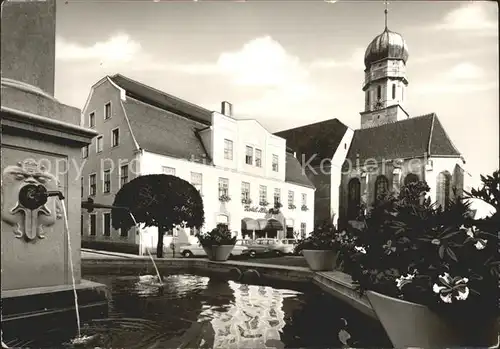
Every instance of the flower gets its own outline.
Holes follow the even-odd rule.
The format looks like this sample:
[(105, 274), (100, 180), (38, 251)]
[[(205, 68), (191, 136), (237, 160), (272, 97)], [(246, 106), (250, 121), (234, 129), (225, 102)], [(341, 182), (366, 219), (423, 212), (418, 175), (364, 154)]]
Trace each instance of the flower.
[(477, 250), (481, 250), (485, 248), (486, 246), (487, 240), (485, 239), (478, 239), (475, 245), (473, 246), (475, 246)]
[(446, 303), (452, 303), (452, 298), (454, 297), (458, 300), (464, 300), (468, 298), (469, 293), (469, 289), (467, 285), (468, 278), (456, 277), (452, 278), (449, 273), (445, 272), (443, 275), (439, 275), (438, 282), (433, 284), (433, 292), (439, 295), (442, 301)]
[(360, 253), (366, 254), (366, 249), (364, 247), (356, 246), (354, 247), (357, 252), (362, 252)]
[(438, 239), (433, 239), (431, 242), (431, 243), (436, 245), (440, 245), (440, 240)]
[(487, 239), (483, 239), (481, 238), (475, 237), (474, 233), (474, 229), (472, 227), (467, 229), (466, 235), (468, 236), (466, 242), (471, 240), (475, 242), (474, 246), (475, 246), (477, 250), (481, 250), (485, 248), (487, 243)]
[(402, 289), (403, 286), (411, 282), (415, 276), (414, 274), (408, 274), (405, 276), (401, 276), (401, 277), (396, 279), (396, 286), (400, 289)]

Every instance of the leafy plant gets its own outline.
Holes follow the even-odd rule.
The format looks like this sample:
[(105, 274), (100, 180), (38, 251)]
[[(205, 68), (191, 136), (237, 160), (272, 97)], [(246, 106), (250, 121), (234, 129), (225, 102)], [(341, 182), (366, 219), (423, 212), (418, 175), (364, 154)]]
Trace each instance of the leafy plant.
[(250, 198), (242, 198), (242, 204), (247, 205), (251, 205), (252, 201)]
[(296, 206), (293, 204), (289, 204), (288, 207), (288, 209), (292, 210), (296, 209)]
[(295, 248), (295, 253), (298, 253), (303, 250), (331, 250), (335, 249), (338, 245), (335, 239), (337, 232), (336, 228), (330, 221), (325, 221), (323, 224), (317, 227), (312, 231), (308, 237), (299, 240)]
[(260, 206), (267, 207), (269, 204), (267, 200), (260, 201)]
[(223, 194), (219, 197), (219, 201), (222, 202), (228, 202), (232, 199), (228, 196), (229, 195)]
[[(192, 228), (200, 228), (204, 222), (204, 214), (203, 201), (198, 190), (188, 182), (178, 177), (164, 174), (157, 174), (137, 177), (123, 186), (116, 195), (113, 206), (128, 208), (130, 210), (112, 209), (112, 222), (113, 228), (127, 231), (137, 223), (144, 223), (146, 227), (153, 226), (158, 227), (157, 257), (161, 258), (163, 254), (163, 237), (165, 232), (176, 226), (180, 226)], [(130, 217), (129, 211), (133, 216), (136, 222)]]
[(233, 237), (231, 232), (225, 224), (219, 224), (213, 229), (207, 233), (200, 233), (196, 234), (197, 239), (198, 238), (200, 245), (205, 247), (212, 246), (231, 245), (235, 245), (237, 238), (236, 236)]
[(301, 208), (302, 211), (308, 211), (308, 209), (307, 205), (302, 205)]
[(279, 202), (275, 202), (274, 205), (274, 207), (270, 209), (269, 210), (268, 212), (275, 215), (280, 213), (280, 209), (282, 206), (283, 205)]
[[(446, 209), (431, 203), (424, 195), (430, 190), (425, 182), (410, 183), (402, 188), (399, 195), (389, 194), (379, 199), (371, 211), (362, 218), (364, 224), (357, 228), (349, 227), (346, 233), (355, 240), (354, 246), (343, 257), (346, 271), (350, 274), (361, 292), (370, 289), (391, 296), (422, 304), (451, 315), (467, 312), (480, 316), (496, 315), (498, 311), (497, 304), (497, 285), (500, 274), (498, 252), (498, 235), (500, 231), (499, 210), (500, 177), (497, 170), (492, 176), (482, 177), (483, 189), (473, 190), (466, 197), (452, 200)], [(494, 206), (497, 210), (493, 216), (478, 220), (471, 219), (469, 198), (480, 198)]]

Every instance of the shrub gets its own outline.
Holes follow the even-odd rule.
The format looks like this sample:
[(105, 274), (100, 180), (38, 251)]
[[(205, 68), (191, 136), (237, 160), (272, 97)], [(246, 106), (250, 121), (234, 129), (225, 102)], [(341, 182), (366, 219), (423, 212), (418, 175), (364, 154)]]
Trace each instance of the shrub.
[[(500, 230), (499, 210), (500, 180), (497, 170), (493, 176), (482, 177), (484, 187), (480, 190), (474, 190), (464, 199), (458, 198), (443, 209), (431, 203), (424, 195), (430, 190), (425, 182), (412, 183), (402, 188), (399, 196), (391, 194), (379, 199), (372, 210), (363, 218), (364, 222), (361, 228), (349, 228), (347, 234), (357, 243), (344, 257), (344, 262), (360, 292), (369, 289), (391, 296), (422, 304), (451, 315), (467, 312), (480, 316), (496, 315), (498, 311), (497, 302), (498, 277), (500, 276), (498, 250), (498, 234)], [(470, 197), (481, 198), (496, 207), (497, 211), (493, 216), (478, 220), (472, 219), (468, 201)]]
[(326, 222), (316, 228), (312, 231), (308, 237), (299, 240), (295, 248), (295, 252), (298, 253), (303, 250), (331, 250), (335, 248), (338, 244), (335, 240), (335, 238), (337, 231), (334, 225), (330, 222)]
[(235, 236), (233, 237), (231, 232), (226, 225), (222, 224), (218, 224), (216, 228), (212, 229), (209, 233), (200, 233), (196, 234), (196, 238), (197, 237), (201, 246), (208, 247), (208, 246), (235, 245), (237, 237)]

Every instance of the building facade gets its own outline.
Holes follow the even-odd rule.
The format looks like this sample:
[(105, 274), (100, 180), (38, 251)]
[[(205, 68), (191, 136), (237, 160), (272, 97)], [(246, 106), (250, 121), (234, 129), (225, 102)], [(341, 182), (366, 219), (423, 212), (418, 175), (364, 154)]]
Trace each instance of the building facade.
[[(90, 146), (82, 149), (83, 162), (81, 179), (83, 200), (90, 196), (98, 203), (112, 205), (115, 195), (123, 185), (137, 176), (163, 173), (177, 176), (189, 182), (199, 190), (203, 198), (205, 214), (205, 224), (202, 230), (210, 230), (218, 224), (225, 224), (240, 237), (292, 237), (296, 234), (304, 235), (313, 229), (314, 199), (314, 186), (303, 172), (300, 164), (294, 154), (286, 150), (286, 140), (270, 133), (255, 120), (241, 120), (231, 117), (231, 104), (223, 102), (222, 113), (210, 111), (144, 85), (121, 75), (106, 76), (93, 86), (82, 114), (82, 124), (95, 129), (100, 133)], [(134, 252), (147, 247), (156, 247), (157, 231), (156, 227), (133, 229), (127, 232), (116, 231), (112, 228), (110, 211), (99, 211), (88, 213), (82, 209), (82, 245)], [(196, 243), (195, 231), (178, 227), (168, 232), (164, 242), (168, 246), (172, 241)], [(281, 205), (280, 212), (273, 215), (268, 212), (278, 201)]]

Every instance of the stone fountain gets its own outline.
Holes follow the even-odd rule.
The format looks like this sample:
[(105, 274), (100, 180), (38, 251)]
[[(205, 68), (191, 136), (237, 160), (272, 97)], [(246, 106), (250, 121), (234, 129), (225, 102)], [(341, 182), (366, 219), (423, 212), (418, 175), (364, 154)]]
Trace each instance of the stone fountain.
[[(107, 293), (104, 285), (81, 279), (80, 222), (81, 207), (80, 182), (81, 148), (89, 143), (98, 133), (80, 126), (81, 114), (80, 109), (62, 104), (54, 98), (56, 0), (37, 1), (2, 1), (1, 40), (1, 119), (1, 275), (2, 329), (4, 341), (10, 337), (28, 335), (32, 332), (76, 325), (73, 277), (78, 298), (81, 318), (107, 316)], [(70, 235), (65, 231), (61, 199), (66, 205)], [(73, 249), (68, 249), (68, 237)]]

